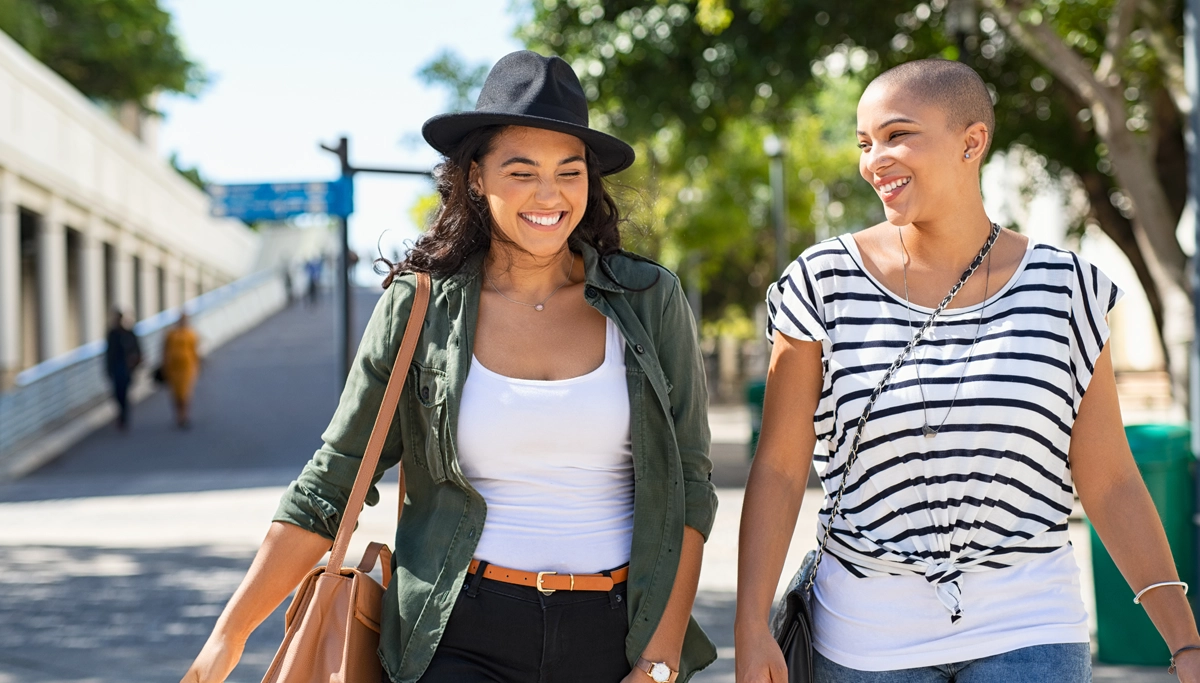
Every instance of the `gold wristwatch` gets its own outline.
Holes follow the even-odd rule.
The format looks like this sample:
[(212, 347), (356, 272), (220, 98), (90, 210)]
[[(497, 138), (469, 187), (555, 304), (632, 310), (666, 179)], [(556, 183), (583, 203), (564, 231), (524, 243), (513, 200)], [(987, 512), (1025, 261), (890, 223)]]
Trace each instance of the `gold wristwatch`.
[(651, 662), (643, 657), (640, 657), (636, 664), (637, 668), (648, 675), (656, 683), (673, 683), (678, 675), (678, 671), (674, 670), (665, 662)]

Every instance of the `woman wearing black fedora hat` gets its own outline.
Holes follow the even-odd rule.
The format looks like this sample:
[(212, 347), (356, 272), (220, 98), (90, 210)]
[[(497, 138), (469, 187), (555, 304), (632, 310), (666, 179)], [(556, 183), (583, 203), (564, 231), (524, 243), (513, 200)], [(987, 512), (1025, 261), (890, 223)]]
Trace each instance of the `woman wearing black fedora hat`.
[(620, 249), (619, 212), (601, 178), (630, 166), (635, 154), (627, 144), (588, 127), (587, 102), (574, 71), (560, 58), (519, 51), (503, 58), (489, 74), (474, 111), (436, 116), (423, 127), (425, 139), (446, 157), (434, 175), (442, 202), (434, 221), (403, 262), (392, 266), (323, 446), (285, 494), (260, 553), (184, 681), (221, 681), (235, 665), (249, 632), (271, 613), (331, 545), (387, 383), (415, 293), (415, 270), (432, 275), (432, 297), (405, 388), (376, 476), (401, 461), (408, 486), (393, 561), (396, 577), (385, 596), (379, 653), (386, 681), (682, 682), (715, 659), (715, 650), (691, 616), (704, 542), (714, 519), (717, 496), (709, 479), (707, 395), (693, 319), (676, 277), (663, 267)]

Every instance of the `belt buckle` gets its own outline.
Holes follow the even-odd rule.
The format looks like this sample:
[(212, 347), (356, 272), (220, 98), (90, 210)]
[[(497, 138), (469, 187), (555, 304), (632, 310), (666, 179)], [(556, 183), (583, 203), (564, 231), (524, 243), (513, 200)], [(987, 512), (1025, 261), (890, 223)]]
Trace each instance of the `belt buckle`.
[(544, 595), (550, 595), (557, 591), (554, 589), (545, 589), (543, 586), (544, 577), (548, 575), (557, 575), (557, 571), (542, 571), (537, 573), (536, 586), (537, 590)]

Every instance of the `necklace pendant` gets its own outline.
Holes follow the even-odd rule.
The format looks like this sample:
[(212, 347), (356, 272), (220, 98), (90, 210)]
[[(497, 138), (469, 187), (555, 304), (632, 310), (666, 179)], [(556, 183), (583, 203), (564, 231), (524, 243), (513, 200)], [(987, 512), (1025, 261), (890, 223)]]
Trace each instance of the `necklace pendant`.
[(931, 427), (926, 423), (922, 428), (922, 432), (925, 438), (932, 438), (937, 436), (937, 432)]
[(538, 304), (534, 306), (535, 311), (541, 311), (545, 308), (543, 304)]

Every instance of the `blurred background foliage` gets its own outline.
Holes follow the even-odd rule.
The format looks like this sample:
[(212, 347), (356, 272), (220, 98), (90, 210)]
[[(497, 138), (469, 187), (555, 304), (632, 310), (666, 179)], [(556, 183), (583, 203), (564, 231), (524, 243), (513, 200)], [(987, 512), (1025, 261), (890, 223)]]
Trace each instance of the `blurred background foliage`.
[(134, 102), (145, 111), (152, 111), (152, 96), (160, 91), (195, 95), (208, 79), (201, 66), (187, 57), (173, 28), (170, 14), (155, 0), (0, 0), (0, 28), (34, 57), (48, 66), (91, 99), (111, 104)]
[(772, 133), (783, 139), (789, 256), (794, 256), (817, 239), (861, 228), (883, 219), (876, 197), (858, 175), (854, 124), (857, 99), (868, 80), (895, 64), (923, 57), (959, 58), (980, 72), (995, 97), (998, 127), (992, 151), (1011, 151), (1037, 168), (1029, 177), (1083, 197), (1072, 230), (1097, 225), (1125, 252), (1142, 282), (1160, 327), (1165, 314), (1157, 293), (1169, 284), (1152, 275), (1136, 232), (1134, 199), (1115, 179), (1113, 152), (1096, 130), (1089, 102), (1056, 76), (1045, 55), (1017, 39), (1005, 17), (1026, 27), (1043, 27), (1092, 70), (1112, 51), (1116, 66), (1104, 86), (1118, 90), (1126, 106), (1123, 122), (1150, 158), (1176, 221), (1186, 199), (1186, 164), (1182, 124), (1182, 6), (1174, 0), (1125, 4), (1131, 21), (1115, 26), (1117, 0), (924, 0), (516, 0), (514, 10), (522, 17), (518, 37), (531, 49), (564, 57), (579, 75), (592, 105), (592, 125), (622, 137), (638, 149), (638, 164), (617, 178), (633, 224), (628, 245), (678, 271), (693, 297), (698, 291), (704, 320), (733, 328), (763, 297), (765, 286), (776, 277), (765, 137)]

